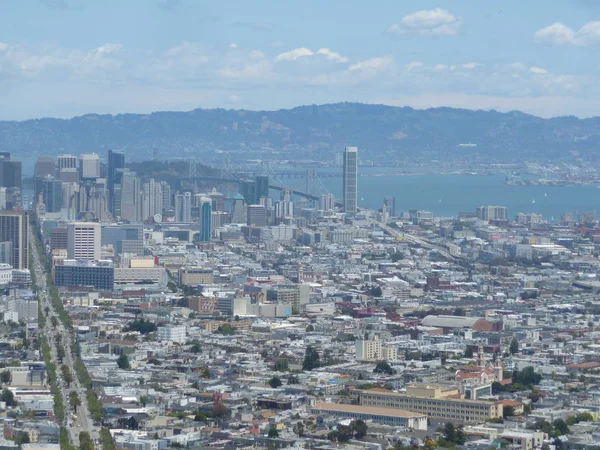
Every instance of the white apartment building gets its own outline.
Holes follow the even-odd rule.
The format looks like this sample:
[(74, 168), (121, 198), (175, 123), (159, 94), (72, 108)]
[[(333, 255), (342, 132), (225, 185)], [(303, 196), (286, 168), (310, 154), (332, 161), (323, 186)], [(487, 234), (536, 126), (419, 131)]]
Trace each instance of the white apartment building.
[(178, 343), (182, 344), (186, 342), (186, 335), (187, 337), (186, 327), (181, 325), (182, 326), (164, 326), (158, 327), (157, 332), (158, 341), (165, 341)]
[(92, 261), (101, 259), (101, 227), (100, 223), (92, 222), (76, 222), (67, 224), (67, 259), (88, 260)]

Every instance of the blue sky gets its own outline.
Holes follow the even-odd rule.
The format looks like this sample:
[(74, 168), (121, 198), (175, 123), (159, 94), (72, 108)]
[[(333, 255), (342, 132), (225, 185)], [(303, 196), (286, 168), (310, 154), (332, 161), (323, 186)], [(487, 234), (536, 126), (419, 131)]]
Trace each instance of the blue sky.
[(545, 117), (570, 114), (585, 117), (600, 115), (600, 1), (594, 0), (438, 0), (377, 0), (370, 2), (354, 0), (210, 0), (0, 0), (0, 119), (15, 120), (48, 116), (67, 117), (88, 113), (111, 113), (210, 108), (280, 109), (304, 104), (354, 101), (418, 107), (449, 106), (477, 109), (521, 110)]

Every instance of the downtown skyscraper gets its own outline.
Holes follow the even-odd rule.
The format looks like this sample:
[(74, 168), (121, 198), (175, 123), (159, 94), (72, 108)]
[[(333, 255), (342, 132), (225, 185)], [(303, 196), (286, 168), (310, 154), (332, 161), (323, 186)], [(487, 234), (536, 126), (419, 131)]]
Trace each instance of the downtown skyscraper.
[(348, 214), (356, 214), (357, 210), (357, 206), (358, 188), (357, 184), (358, 180), (358, 147), (346, 147), (344, 152), (343, 163), (343, 192), (344, 212)]
[(108, 174), (107, 178), (108, 200), (108, 204), (109, 210), (114, 217), (120, 216), (121, 185), (122, 173), (125, 167), (125, 153), (121, 151), (108, 150)]

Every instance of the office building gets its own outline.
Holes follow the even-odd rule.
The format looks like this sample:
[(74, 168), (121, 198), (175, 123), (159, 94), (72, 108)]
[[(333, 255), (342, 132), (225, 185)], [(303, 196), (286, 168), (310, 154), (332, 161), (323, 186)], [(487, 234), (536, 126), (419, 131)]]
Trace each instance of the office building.
[(101, 246), (112, 246), (115, 250), (116, 254), (122, 254), (127, 253), (137, 255), (143, 255), (143, 225), (139, 223), (137, 224), (103, 225), (101, 233)]
[(12, 246), (12, 257), (10, 263), (14, 269), (28, 269), (28, 224), (29, 217), (27, 212), (23, 211), (0, 211), (0, 242), (11, 242)]
[(3, 187), (0, 187), (0, 211), (3, 210), (5, 210), (7, 207), (7, 188)]
[(396, 201), (395, 197), (390, 196), (386, 196), (383, 203), (390, 217), (396, 217)]
[(343, 165), (343, 190), (344, 212), (348, 214), (355, 214), (357, 211), (358, 185), (358, 147), (346, 147), (344, 152)]
[(55, 177), (56, 171), (56, 165), (55, 161), (53, 157), (37, 157), (34, 167), (34, 178), (43, 178), (47, 176)]
[(137, 221), (141, 220), (141, 213), (140, 196), (141, 190), (140, 181), (135, 172), (132, 172), (127, 169), (122, 173), (120, 199), (120, 215), (123, 220), (133, 221)]
[(112, 291), (114, 288), (114, 266), (112, 261), (106, 260), (95, 261), (66, 259), (61, 264), (54, 267), (54, 284), (57, 286), (66, 286), (71, 287), (78, 286), (83, 287), (87, 286), (102, 290)]
[(265, 296), (267, 301), (275, 302), (279, 304), (290, 304), (295, 312), (299, 312), (302, 306), (309, 303), (310, 297), (310, 286), (305, 284), (299, 284), (285, 285), (275, 285), (266, 288)]
[(58, 172), (62, 171), (61, 170), (69, 168), (70, 169), (76, 169), (77, 167), (77, 160), (76, 156), (64, 154), (65, 155), (59, 155), (57, 158), (57, 162), (56, 167)]
[(100, 162), (99, 155), (94, 153), (90, 154), (81, 154), (80, 157), (79, 163), (80, 179), (92, 179), (100, 177)]
[(125, 168), (125, 155), (123, 151), (108, 150), (108, 169), (107, 177), (108, 199), (109, 210), (114, 217), (118, 216), (115, 212), (115, 193), (116, 189), (120, 189), (121, 179), (122, 173)]
[(13, 188), (21, 188), (22, 182), (21, 176), (22, 174), (22, 165), (21, 161), (12, 160), (10, 152), (0, 152), (0, 187)]
[(329, 212), (335, 210), (335, 196), (332, 194), (325, 194), (320, 196), (320, 200), (319, 204), (320, 210), (324, 211), (325, 212)]
[(173, 210), (173, 196), (172, 192), (171, 187), (166, 181), (161, 182), (162, 196), (162, 215), (171, 215)]
[(199, 229), (199, 242), (209, 242), (211, 238), (212, 234), (212, 203), (211, 199), (207, 197), (203, 197), (200, 201)]
[(185, 192), (183, 193), (177, 193), (175, 196), (175, 221), (181, 223), (191, 223), (191, 209), (192, 197), (191, 192)]
[(269, 177), (266, 175), (259, 175), (255, 177), (256, 194), (256, 199), (255, 203), (259, 203), (261, 198), (269, 197)]
[(148, 182), (144, 183), (143, 194), (143, 210), (141, 219), (145, 221), (155, 217), (154, 216), (158, 214), (162, 215), (163, 203), (162, 185), (151, 178)]
[(231, 223), (238, 224), (247, 223), (247, 209), (245, 200), (243, 196), (238, 194), (233, 198), (232, 203), (232, 208)]
[(507, 221), (508, 217), (507, 208), (503, 206), (481, 206), (476, 208), (476, 215), (478, 219), (486, 221)]
[(253, 181), (245, 180), (240, 182), (239, 186), (241, 195), (243, 196), (246, 203), (249, 204), (258, 204), (258, 199), (256, 193), (256, 183)]
[(41, 190), (40, 192), (43, 203), (45, 204), (46, 212), (60, 212), (63, 205), (63, 193), (62, 182), (48, 175), (40, 180), (40, 186)]
[(212, 206), (213, 212), (220, 212), (225, 211), (225, 195), (219, 192), (214, 188), (211, 191), (208, 195), (212, 202)]
[(456, 398), (460, 393), (457, 387), (411, 385), (407, 387), (406, 393), (396, 393), (391, 391), (359, 390), (359, 404), (362, 406), (381, 407), (406, 410), (425, 414), (430, 417), (448, 421), (467, 422), (480, 422), (503, 417), (503, 406), (502, 401), (487, 401)]
[(259, 227), (267, 226), (267, 211), (264, 205), (247, 205), (247, 225)]
[(13, 256), (13, 247), (12, 242), (8, 241), (6, 242), (0, 242), (0, 264), (9, 264), (12, 268)]
[(211, 224), (213, 232), (217, 229), (227, 224), (231, 223), (231, 217), (230, 213), (223, 211), (213, 211), (211, 215)]
[(67, 224), (67, 258), (78, 260), (99, 260), (101, 257), (101, 224), (94, 222), (75, 222)]

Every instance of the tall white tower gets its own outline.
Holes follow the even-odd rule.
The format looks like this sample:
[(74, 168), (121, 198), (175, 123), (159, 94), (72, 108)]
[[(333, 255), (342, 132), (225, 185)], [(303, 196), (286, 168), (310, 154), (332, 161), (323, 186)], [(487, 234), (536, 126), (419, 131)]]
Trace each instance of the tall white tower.
[(350, 214), (355, 214), (357, 211), (357, 203), (358, 189), (357, 185), (358, 177), (358, 147), (346, 147), (344, 152), (343, 169), (343, 190), (344, 212)]

